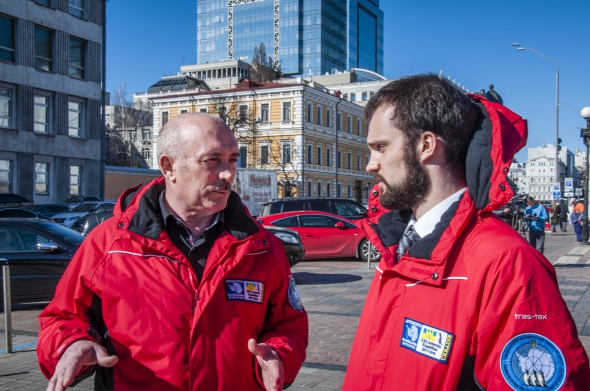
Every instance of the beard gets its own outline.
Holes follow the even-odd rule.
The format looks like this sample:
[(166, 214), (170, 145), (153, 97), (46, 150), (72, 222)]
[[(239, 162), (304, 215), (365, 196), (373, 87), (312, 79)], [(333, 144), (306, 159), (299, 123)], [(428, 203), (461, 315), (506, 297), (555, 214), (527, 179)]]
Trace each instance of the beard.
[(388, 209), (396, 210), (409, 209), (417, 205), (430, 193), (431, 187), (431, 181), (426, 171), (417, 160), (414, 151), (408, 148), (404, 151), (404, 155), (403, 159), (406, 171), (406, 175), (400, 184), (392, 185), (386, 181), (383, 177), (378, 174), (375, 175), (375, 179), (381, 182), (385, 187), (385, 191), (382, 191), (379, 200), (382, 206)]

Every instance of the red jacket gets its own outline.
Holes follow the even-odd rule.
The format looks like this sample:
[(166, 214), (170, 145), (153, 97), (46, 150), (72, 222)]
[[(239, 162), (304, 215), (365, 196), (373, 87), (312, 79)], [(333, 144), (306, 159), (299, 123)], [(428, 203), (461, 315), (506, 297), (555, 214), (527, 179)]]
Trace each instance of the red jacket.
[(513, 156), (526, 142), (526, 122), (506, 108), (475, 96), (482, 120), (469, 149), (466, 168), (468, 191), (446, 212), (432, 233), (419, 240), (397, 264), (394, 259), (397, 246), (412, 211), (394, 211), (381, 216), (377, 222), (365, 221), (361, 227), (383, 255), (369, 291), (352, 350), (344, 383), (343, 391), (418, 390), (530, 390), (535, 389), (558, 390), (590, 390), (590, 371), (587, 356), (578, 338), (575, 324), (560, 294), (553, 266), (508, 225), (490, 211), (507, 202), (513, 194), (505, 178)]
[(76, 340), (92, 340), (100, 343), (119, 358), (119, 362), (111, 369), (97, 367), (97, 389), (113, 390), (262, 390), (255, 358), (247, 348), (248, 338), (254, 338), (270, 345), (280, 354), (285, 371), (286, 382), (292, 382), (304, 360), (308, 337), (308, 322), (280, 241), (265, 230), (247, 214), (237, 194), (232, 193), (225, 211), (224, 230), (209, 253), (201, 283), (197, 285), (194, 271), (187, 258), (173, 245), (164, 229), (157, 198), (164, 187), (162, 177), (139, 188), (131, 189), (122, 195), (115, 209), (114, 217), (97, 227), (84, 242), (72, 260), (58, 286), (55, 297), (39, 317), (41, 326), (37, 351), (41, 370), (47, 377), (51, 376), (60, 357), (66, 347)]

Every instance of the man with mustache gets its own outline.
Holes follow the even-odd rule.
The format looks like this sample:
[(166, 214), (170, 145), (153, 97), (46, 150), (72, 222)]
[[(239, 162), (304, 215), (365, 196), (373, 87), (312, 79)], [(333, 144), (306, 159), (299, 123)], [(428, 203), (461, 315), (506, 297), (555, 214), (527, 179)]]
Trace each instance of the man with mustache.
[(250, 216), (236, 193), (230, 189), (237, 172), (238, 145), (232, 131), (221, 119), (199, 113), (187, 113), (178, 116), (167, 123), (159, 134), (157, 148), (162, 177), (124, 192), (116, 206), (114, 216), (92, 231), (73, 258), (57, 288), (55, 297), (40, 316), (41, 329), (39, 337), (38, 356), (42, 372), (50, 379), (47, 390), (63, 391), (68, 385), (95, 373), (95, 390), (151, 390), (155, 391), (238, 390), (280, 390), (294, 379), (305, 358), (308, 334), (307, 317), (280, 241)]
[(394, 209), (361, 222), (361, 228), (383, 255), (370, 288), (355, 338), (343, 386), (343, 391), (422, 390), (527, 390), (526, 373), (543, 372), (547, 390), (590, 390), (590, 372), (587, 356), (578, 338), (575, 324), (560, 294), (553, 266), (506, 223), (492, 212), (513, 197), (506, 176), (514, 154), (526, 144), (527, 122), (506, 108), (477, 95), (467, 95), (439, 75), (418, 75), (399, 79), (382, 88), (367, 105), (365, 114), (370, 123), (367, 142), (372, 154), (366, 170), (373, 173), (380, 186), (380, 202), (385, 209)]

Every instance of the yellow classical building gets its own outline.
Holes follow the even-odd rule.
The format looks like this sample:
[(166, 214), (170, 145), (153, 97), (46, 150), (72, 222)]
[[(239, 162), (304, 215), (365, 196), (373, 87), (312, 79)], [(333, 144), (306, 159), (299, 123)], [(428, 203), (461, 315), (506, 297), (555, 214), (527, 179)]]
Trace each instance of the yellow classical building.
[(200, 80), (185, 75), (161, 79), (163, 84), (176, 85), (187, 87), (177, 89), (153, 88), (147, 93), (134, 95), (134, 99), (151, 102), (153, 112), (154, 144), (157, 145), (158, 132), (169, 119), (186, 112), (203, 112), (222, 117), (234, 131), (239, 144), (241, 154), (239, 167), (273, 169), (277, 171), (279, 185), (278, 196), (317, 196), (350, 198), (366, 204), (369, 189), (374, 183), (373, 176), (364, 171), (370, 155), (366, 142), (367, 124), (363, 117), (364, 107), (342, 99), (338, 91), (329, 91), (322, 86), (299, 78), (293, 79), (293, 83), (267, 83), (263, 85), (243, 79), (232, 89), (210, 91), (199, 84)]

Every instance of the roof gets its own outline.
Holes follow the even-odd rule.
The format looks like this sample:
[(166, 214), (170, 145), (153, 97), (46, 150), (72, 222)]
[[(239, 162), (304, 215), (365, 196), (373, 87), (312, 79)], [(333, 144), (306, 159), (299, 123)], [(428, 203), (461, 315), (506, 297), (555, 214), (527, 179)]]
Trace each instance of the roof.
[(184, 75), (180, 75), (182, 76), (165, 77), (156, 83), (149, 87), (148, 92), (151, 93), (162, 91), (167, 91), (195, 89), (210, 91), (209, 86), (202, 80), (192, 77)]

